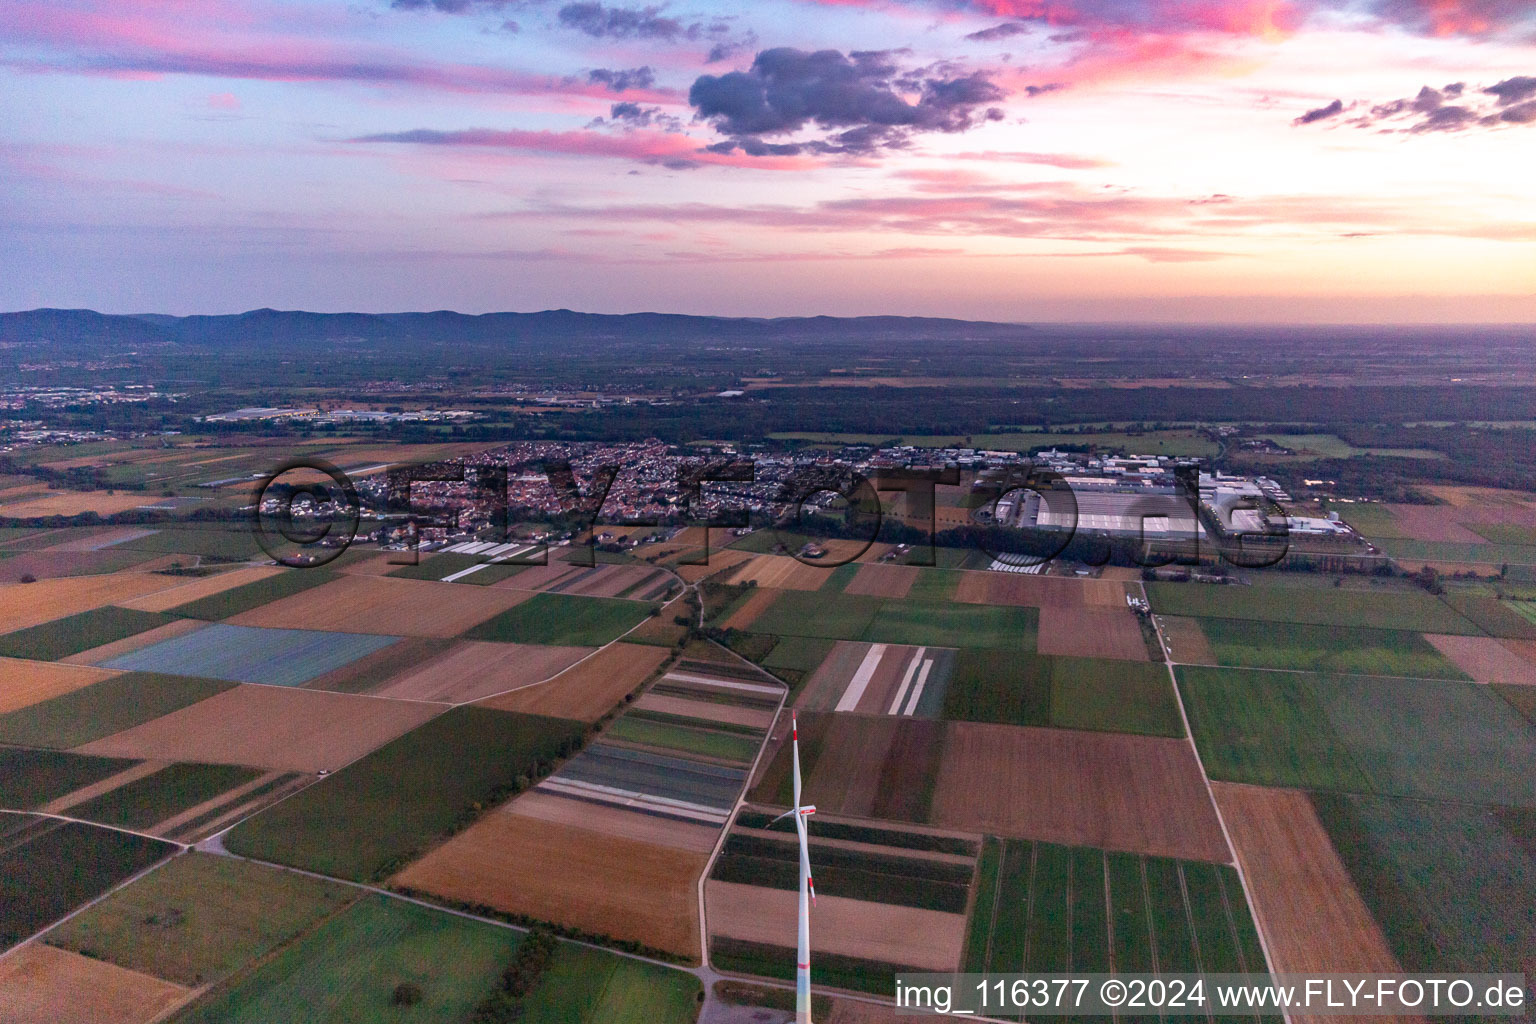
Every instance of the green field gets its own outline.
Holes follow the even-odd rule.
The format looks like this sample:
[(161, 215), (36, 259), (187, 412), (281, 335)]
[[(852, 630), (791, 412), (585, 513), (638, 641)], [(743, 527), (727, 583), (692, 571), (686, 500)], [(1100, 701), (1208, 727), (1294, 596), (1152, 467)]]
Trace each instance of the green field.
[(1104, 659), (1057, 657), (996, 651), (962, 650), (956, 654), (953, 674), (945, 693), (942, 717), (948, 719), (1032, 726), (1045, 726), (1177, 737), (1184, 735), (1170, 681), (1163, 665)]
[(31, 746), (67, 749), (133, 727), (219, 693), (237, 684), (225, 681), (131, 671), (4, 715), (0, 715), (0, 742)]
[[(826, 836), (812, 836), (810, 847), (818, 891), (824, 895), (964, 914), (968, 901), (973, 865), (844, 847), (828, 841)], [(731, 832), (710, 876), (715, 880), (798, 891), (799, 854), (792, 827), (786, 834), (782, 823), (775, 827), (780, 839), (737, 831)]]
[(1445, 596), (1445, 601), (1485, 632), (1494, 637), (1514, 639), (1536, 639), (1536, 604), (1528, 601), (1502, 601), (1495, 598), (1450, 591)]
[(230, 765), (177, 763), (69, 808), (69, 816), (136, 830), (145, 830), (158, 823), (263, 775), (262, 770)]
[[(832, 987), (890, 996), (894, 994), (894, 975), (903, 971), (905, 966), (821, 952), (813, 952), (810, 971), (813, 988)], [(788, 980), (794, 979), (795, 948), (716, 937), (710, 939), (710, 957), (712, 966), (727, 972)], [(907, 972), (919, 970), (908, 967)]]
[(221, 620), (259, 607), (336, 579), (336, 574), (324, 568), (308, 569), (287, 569), (278, 574), (177, 606), (170, 612), (174, 615), (205, 620)]
[(153, 534), (123, 542), (123, 548), (167, 554), (180, 554), (238, 560), (243, 560), (258, 556), (265, 557), (255, 541), (253, 531), (247, 526), (231, 529), (178, 526), (159, 530)]
[(215, 982), (303, 932), (358, 898), (357, 889), (238, 859), (193, 852), (178, 857), (51, 931), (45, 938), (51, 944), (188, 986)]
[(1536, 807), (1536, 729), (1494, 692), (1479, 684), (1203, 668), (1179, 667), (1180, 684), (1198, 747), (1212, 779), (1338, 791)]
[(226, 847), (239, 854), (360, 881), (377, 880), (393, 873), (433, 842), (468, 823), (486, 807), (513, 793), (520, 777), (530, 782), (561, 753), (573, 750), (587, 729), (583, 723), (460, 705), (236, 827), (226, 838)]
[(1493, 565), (1507, 564), (1512, 566), (1536, 564), (1536, 547), (1525, 545), (1514, 545), (1487, 543), (1436, 542), (1408, 539), (1383, 538), (1375, 542), (1383, 551), (1410, 569), (1423, 562), (1458, 562), (1481, 563)]
[(1408, 537), (1397, 523), (1391, 510), (1381, 503), (1362, 503), (1330, 504), (1330, 510), (1338, 513), (1342, 519), (1361, 534), (1373, 540), (1382, 539), (1403, 539)]
[(697, 978), (683, 971), (621, 957), (611, 953), (563, 942), (536, 988), (522, 1001), (524, 1024), (692, 1024), (698, 1014), (700, 988)]
[(1480, 635), (1480, 630), (1453, 609), (1426, 592), (1401, 590), (1307, 589), (1278, 588), (1161, 582), (1145, 584), (1155, 614), (1401, 630), (1447, 634)]
[[(463, 918), (381, 895), (367, 896), (248, 973), (238, 975), (173, 1019), (184, 1024), (270, 1024), (277, 1021), (303, 1021), (307, 1024), (355, 1024), (359, 1022), (427, 1022), (457, 1024), (468, 1020), (476, 1004), (493, 987), (520, 940), (521, 932)], [(422, 999), (412, 1006), (395, 1006), (391, 998), (398, 984), (415, 984)]]
[(467, 631), (463, 638), (474, 640), (582, 646), (602, 646), (617, 638), (649, 617), (651, 606), (645, 603), (615, 598), (582, 597), (540, 592), (530, 599)]
[(114, 642), (175, 621), (171, 615), (106, 606), (31, 627), (0, 635), (0, 656), (48, 661), (58, 660), (102, 645)]
[(58, 751), (0, 747), (0, 808), (15, 810), (32, 809), (126, 769), (137, 763), (131, 760), (64, 753)]
[(428, 555), (415, 565), (403, 566), (388, 573), (390, 576), (413, 579), (439, 581), (446, 577), (478, 565), (484, 567), (456, 582), (485, 586), (515, 576), (530, 567), (523, 563), (490, 563), (482, 556), (452, 552), (442, 552)]
[(694, 754), (740, 763), (749, 763), (755, 758), (760, 745), (760, 738), (706, 727), (698, 727), (677, 722), (664, 722), (625, 715), (610, 724), (604, 733), (605, 737), (637, 744)]
[(1493, 544), (1532, 547), (1536, 547), (1536, 528), (1525, 526), (1506, 524), (1469, 524), (1467, 527)]
[(762, 662), (764, 666), (773, 669), (786, 669), (808, 672), (814, 670), (823, 661), (834, 645), (834, 641), (823, 638), (788, 636), (782, 638)]
[(963, 576), (961, 572), (951, 569), (934, 567), (924, 569), (918, 573), (906, 597), (908, 600), (936, 602), (949, 601), (953, 599), (958, 585)]
[(4, 950), (176, 850), (172, 845), (128, 833), (72, 822), (0, 814), (0, 951)]
[(1492, 688), (1535, 727), (1536, 725), (1536, 687), (1513, 685), (1496, 685)]
[(1536, 943), (1536, 812), (1365, 796), (1314, 795), (1313, 803), (1372, 914), (1380, 922), (1393, 951), (1406, 971), (1472, 971), (1529, 972)]
[(1039, 615), (1035, 608), (962, 604), (786, 590), (752, 625), (752, 632), (794, 637), (806, 637), (931, 646), (1034, 649)]
[(979, 867), (978, 888), (961, 969), (967, 972), (1153, 972), (1161, 972), (1267, 972), (1267, 967), (1236, 871), (1231, 867), (1028, 841), (987, 837)]
[(1446, 459), (1443, 453), (1430, 449), (1400, 448), (1359, 448), (1333, 434), (1271, 434), (1263, 436), (1281, 446), (1292, 449), (1300, 455), (1307, 455), (1316, 458), (1338, 459), (1366, 455), (1389, 457), (1427, 459)]
[(1200, 624), (1220, 665), (1243, 667), (1372, 674), (1431, 679), (1464, 679), (1468, 677), (1417, 632), (1229, 619), (1203, 619)]

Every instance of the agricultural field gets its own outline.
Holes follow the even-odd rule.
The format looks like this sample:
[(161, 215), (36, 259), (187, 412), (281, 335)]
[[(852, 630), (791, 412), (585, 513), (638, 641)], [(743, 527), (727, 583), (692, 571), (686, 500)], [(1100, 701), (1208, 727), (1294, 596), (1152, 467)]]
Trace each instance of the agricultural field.
[[(622, 643), (607, 646), (542, 683), (527, 685), (482, 702), (483, 707), (591, 722), (600, 718), (645, 682), (670, 656), (667, 649)], [(540, 651), (563, 650), (590, 652), (589, 648), (554, 648), (529, 645), (517, 647), (512, 660), (538, 659)], [(483, 644), (495, 650), (506, 650), (505, 644)]]
[(592, 653), (592, 648), (494, 644), (485, 642), (457, 641), (437, 655), (411, 665), (395, 676), (367, 691), (374, 696), (453, 703), (466, 703), (531, 686), (562, 672)]
[(692, 1024), (698, 1014), (701, 991), (698, 980), (688, 973), (563, 942), (537, 988), (523, 1000), (523, 1021), (527, 1024)]
[(1530, 809), (1498, 808), (1373, 796), (1315, 794), (1312, 799), (1320, 818), (1372, 915), (1380, 924), (1395, 957), (1406, 971), (1508, 971), (1530, 974), (1536, 965), (1536, 860), (1531, 837), (1536, 834), (1536, 817)]
[[(645, 620), (651, 613), (651, 606), (644, 603), (614, 598), (586, 598), (550, 593), (538, 593), (472, 628), (463, 635), (468, 639), (528, 644), (603, 646), (618, 638)], [(502, 594), (517, 593), (493, 588), (491, 592)]]
[[(238, 570), (154, 595), (153, 601), (157, 604), (173, 598), (183, 599), (173, 606), (162, 609), (183, 617), (216, 621), (228, 618), (260, 607), (334, 580), (336, 575), (324, 568), (300, 569), (278, 569), (274, 567), (255, 567)], [(147, 599), (140, 599), (137, 606), (142, 607)]]
[(158, 824), (261, 777), (263, 772), (241, 766), (182, 763), (176, 763), (91, 798), (68, 806), (69, 816), (137, 831), (153, 831)]
[(4, 678), (4, 687), (0, 691), (0, 715), (21, 709), (100, 681), (113, 675), (111, 671), (98, 668), (0, 657), (0, 678)]
[(1433, 679), (1463, 679), (1469, 677), (1420, 633), (1396, 630), (1214, 618), (1199, 620), (1199, 626), (1218, 664), (1239, 667), (1351, 673)]
[(975, 905), (971, 916), (962, 970), (971, 972), (1266, 973), (1266, 961), (1235, 869), (1221, 865), (1025, 840), (987, 837), (981, 856)]
[(976, 604), (1067, 608), (1126, 609), (1126, 592), (1125, 583), (1108, 579), (1080, 579), (1016, 573), (984, 572), (962, 572), (955, 583), (954, 600)]
[(1035, 726), (1045, 726), (1175, 737), (1184, 735), (1171, 684), (1164, 666), (1113, 660), (1023, 655), (986, 651), (963, 651), (958, 654), (941, 709), (944, 719)]
[(1113, 608), (1046, 605), (1040, 609), (1037, 648), (1043, 654), (1088, 658), (1111, 658), (1143, 662), (1148, 661), (1148, 649), (1139, 618), (1126, 606)]
[(273, 629), (217, 623), (102, 662), (103, 667), (121, 671), (138, 671), (216, 679), (234, 682), (296, 687), (397, 642), (395, 637), (298, 629)]
[(159, 1018), (190, 997), (190, 991), (183, 986), (41, 943), (31, 943), (0, 960), (0, 1013), (9, 1024), (53, 1024), (58, 1021), (88, 1021), (92, 1024), (142, 1024)]
[(63, 749), (77, 747), (148, 722), (218, 695), (236, 684), (215, 680), (144, 673), (121, 673), (61, 695), (0, 716), (0, 742)]
[(47, 944), (183, 985), (196, 986), (216, 982), (302, 933), (353, 902), (359, 894), (353, 888), (242, 860), (193, 852), (175, 858), (44, 935)]
[(55, 661), (167, 625), (175, 620), (164, 614), (137, 611), (113, 606), (105, 606), (82, 612), (50, 622), (0, 635), (0, 657), (21, 658), (42, 661)]
[(0, 635), (0, 641), (8, 644), (15, 631), (45, 624), (69, 616), (174, 587), (178, 582), (176, 577), (140, 572), (121, 572), (107, 575), (41, 579), (34, 583), (0, 585)]
[(345, 576), (232, 617), (228, 622), (239, 626), (445, 638), (459, 635), (527, 600), (527, 593), (495, 588), (469, 588), (440, 583), (385, 577)]
[(460, 706), (409, 732), (309, 788), (242, 823), (224, 839), (232, 852), (357, 881), (379, 880), (519, 787), (519, 778), (537, 777), (537, 768), (574, 749), (584, 731), (582, 723)]
[[(95, 826), (24, 815), (0, 814), (0, 952), (174, 852), (175, 847), (156, 840)], [(60, 864), (73, 865), (73, 871), (59, 871)]]
[(796, 706), (805, 710), (853, 712), (882, 715), (886, 714), (937, 718), (943, 705), (957, 652), (951, 649), (838, 641), (816, 670), (812, 672), (797, 697)]
[(1038, 616), (1032, 608), (959, 604), (813, 592), (786, 591), (751, 624), (755, 633), (939, 647), (994, 647), (1028, 651), (1034, 648)]
[(1436, 635), (1430, 634), (1425, 637), (1437, 650), (1469, 677), (1479, 682), (1515, 685), (1536, 685), (1536, 662), (1527, 651), (1518, 646), (1519, 641), (1507, 642), (1491, 637), (1471, 637)]
[(1444, 602), (1421, 590), (1296, 589), (1292, 588), (1219, 586), (1205, 584), (1151, 583), (1145, 586), (1155, 614), (1300, 624), (1469, 635), (1482, 633), (1475, 625)]
[[(369, 895), (251, 970), (220, 986), (174, 1019), (180, 1024), (269, 1024), (274, 1021), (302, 1020), (319, 1024), (351, 1024), (356, 1021), (412, 1020), (451, 1023), (467, 1020), (476, 1003), (493, 988), (521, 939), (518, 932), (379, 895)], [(422, 998), (413, 1007), (392, 1006), (392, 994), (400, 984), (416, 985)]]
[(1404, 681), (1372, 677), (1315, 675), (1180, 667), (1179, 678), (1197, 744), (1212, 779), (1335, 791), (1536, 807), (1536, 730), (1490, 688), (1463, 682)]
[(291, 688), (241, 684), (194, 704), (79, 747), (80, 752), (112, 756), (256, 766), (271, 770), (302, 772), (335, 771), (442, 712), (444, 706)]
[(93, 757), (55, 751), (0, 746), (0, 808), (14, 810), (32, 810), (82, 788), (96, 784), (132, 767), (136, 762), (124, 759)]

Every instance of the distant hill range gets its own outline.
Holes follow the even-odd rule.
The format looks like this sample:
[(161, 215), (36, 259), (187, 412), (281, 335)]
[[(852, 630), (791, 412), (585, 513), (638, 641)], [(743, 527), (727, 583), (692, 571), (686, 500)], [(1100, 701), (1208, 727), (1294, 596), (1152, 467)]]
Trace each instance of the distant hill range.
[(836, 342), (991, 341), (1023, 340), (1031, 330), (1027, 325), (949, 319), (888, 316), (851, 317), (733, 318), (653, 313), (610, 315), (559, 310), (471, 315), (449, 311), (379, 314), (260, 310), (228, 315), (178, 317), (158, 314), (110, 315), (89, 310), (44, 309), (0, 314), (0, 343), (114, 350), (152, 346), (231, 348), (254, 346), (301, 348), (350, 342), (384, 346), (415, 343), (488, 346), (542, 346), (550, 343), (635, 345), (721, 342), (735, 345)]

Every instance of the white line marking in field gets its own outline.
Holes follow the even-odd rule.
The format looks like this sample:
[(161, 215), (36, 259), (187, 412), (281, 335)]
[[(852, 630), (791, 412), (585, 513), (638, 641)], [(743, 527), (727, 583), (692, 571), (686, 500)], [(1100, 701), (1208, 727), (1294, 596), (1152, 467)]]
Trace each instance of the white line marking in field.
[(934, 659), (927, 659), (923, 662), (922, 667), (906, 707), (903, 712), (903, 716), (912, 716), (924, 689), (934, 663)]
[(900, 686), (886, 714), (895, 715), (900, 713), (902, 705), (914, 677), (926, 651), (926, 647), (919, 647), (908, 665)]
[(663, 675), (665, 680), (685, 682), (729, 689), (734, 689), (765, 694), (776, 698), (782, 695), (782, 689), (768, 686), (726, 680), (678, 672), (670, 672)]
[(887, 648), (885, 644), (872, 644), (858, 669), (854, 674), (835, 708), (836, 712), (847, 712), (855, 710), (884, 655)]

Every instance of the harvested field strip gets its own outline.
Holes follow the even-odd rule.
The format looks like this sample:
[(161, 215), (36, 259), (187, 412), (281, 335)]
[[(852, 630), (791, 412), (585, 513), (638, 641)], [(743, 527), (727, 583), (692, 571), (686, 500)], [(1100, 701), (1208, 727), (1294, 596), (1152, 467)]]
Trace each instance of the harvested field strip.
[(1207, 619), (1200, 622), (1219, 664), (1242, 667), (1328, 672), (1346, 672), (1432, 679), (1463, 679), (1467, 677), (1419, 634), (1413, 632), (1269, 622), (1234, 619)]
[(1170, 659), (1177, 664), (1208, 665), (1216, 664), (1216, 656), (1197, 619), (1179, 616), (1160, 616), (1159, 619), (1167, 645)]
[(1231, 867), (1039, 842), (989, 839), (980, 863), (983, 870), (962, 967), (967, 972), (1029, 973), (1070, 972), (1268, 972), (1236, 872)]
[(280, 687), (240, 685), (193, 705), (84, 745), (80, 752), (110, 755), (253, 766), (267, 769), (312, 772), (336, 770), (440, 713), (443, 706)]
[(647, 692), (706, 702), (763, 710), (776, 709), (782, 692), (776, 687), (733, 680), (713, 679), (675, 671), (670, 671), (654, 684)]
[[(0, 852), (0, 950), (7, 949), (71, 910), (175, 851), (171, 845), (124, 832), (71, 822), (50, 822), (36, 830), (26, 842)], [(59, 865), (74, 865), (74, 870), (60, 871)]]
[(666, 716), (670, 719), (698, 719), (720, 724), (739, 726), (753, 731), (766, 730), (772, 725), (775, 717), (775, 711), (663, 694), (652, 687), (632, 703), (632, 709)]
[(1407, 971), (1531, 971), (1536, 943), (1536, 862), (1531, 836), (1536, 835), (1536, 816), (1531, 811), (1367, 796), (1314, 794), (1313, 805), (1366, 904), (1381, 927), (1399, 963)]
[(1424, 592), (1401, 590), (1365, 591), (1308, 589), (1304, 595), (1288, 589), (1173, 583), (1152, 583), (1145, 585), (1153, 610), (1158, 614), (1233, 619), (1469, 635), (1478, 635), (1482, 630), (1445, 603)]
[(1355, 676), (1314, 676), (1258, 672), (1237, 672), (1185, 667), (1178, 670), (1196, 738), (1209, 774), (1227, 781), (1300, 786), (1316, 789), (1536, 807), (1536, 731), (1489, 687), (1466, 683), (1398, 680)]
[(4, 991), (3, 1012), (7, 1024), (52, 1024), (59, 1021), (88, 1021), (92, 1024), (140, 1024), (160, 1018), (191, 995), (185, 987), (41, 943), (33, 943), (0, 961), (0, 991)]
[(105, 606), (0, 636), (0, 656), (45, 661), (53, 661), (170, 623), (172, 618), (164, 614), (135, 611), (111, 606)]
[(479, 1000), (492, 990), (520, 940), (520, 933), (380, 895), (368, 895), (230, 984), (215, 990), (178, 1018), (184, 1024), (268, 1024), (275, 1021), (305, 1021), (314, 1024), (335, 1024), (384, 1019), (397, 985), (410, 982), (422, 995), (409, 1012), (411, 1020), (453, 1022), (468, 1020)]
[[(855, 850), (812, 839), (811, 852), (819, 896), (834, 896), (964, 914), (974, 865), (968, 862), (957, 864), (924, 858), (920, 855), (887, 853), (874, 846)], [(794, 837), (776, 833), (748, 833), (736, 831), (729, 836), (711, 875), (714, 880), (798, 891), (799, 847)]]
[(708, 855), (639, 842), (576, 827), (497, 810), (406, 868), (391, 880), (396, 887), (527, 916), (618, 940), (634, 942), (686, 957), (697, 957), (700, 948), (696, 884)]
[(769, 588), (761, 588), (754, 591), (743, 601), (735, 605), (730, 614), (716, 624), (719, 629), (747, 629), (780, 597), (781, 591)]
[(1220, 863), (1230, 857), (1199, 767), (1187, 743), (1171, 739), (959, 722), (948, 724), (941, 767), (933, 792), (931, 822), (956, 829)]
[(395, 637), (305, 630), (268, 629), (217, 623), (195, 632), (104, 662), (104, 667), (127, 671), (146, 671), (269, 685), (294, 687), (395, 643)]
[(515, 607), (494, 616), (463, 634), (466, 639), (506, 642), (564, 645), (604, 646), (647, 619), (651, 606), (637, 602), (613, 598), (583, 598), (559, 594), (541, 593)]
[(761, 587), (769, 587), (782, 590), (815, 591), (820, 589), (827, 580), (829, 570), (826, 566), (807, 564), (792, 557), (777, 555), (760, 555), (736, 570), (728, 581), (734, 585), (753, 583)]
[(203, 825), (240, 806), (258, 802), (260, 798), (275, 792), (293, 782), (310, 777), (301, 773), (264, 772), (239, 785), (219, 792), (208, 799), (190, 806), (156, 822), (145, 831), (181, 842), (196, 834)]
[(1305, 793), (1216, 782), (1213, 788), (1256, 903), (1255, 912), (1264, 926), (1276, 972), (1336, 972), (1395, 973), (1401, 971), (1380, 928), (1368, 911)]
[[(619, 643), (604, 648), (546, 682), (521, 688), (484, 701), (482, 707), (591, 722), (606, 714), (646, 681), (669, 657), (666, 649)], [(518, 647), (520, 651), (532, 652), (550, 648)], [(505, 651), (505, 645), (487, 645)]]
[(357, 896), (352, 888), (241, 860), (194, 852), (177, 857), (45, 935), (47, 944), (87, 954), (124, 967), (190, 986), (216, 982), (352, 902)]
[(265, 574), (258, 578), (246, 581), (239, 586), (225, 587), (175, 606), (170, 611), (176, 615), (207, 620), (222, 620), (336, 580), (336, 574), (324, 568), (307, 569), (287, 569)]
[(0, 586), (0, 633), (8, 634), (0, 640), (8, 640), (13, 631), (35, 626), (81, 612), (177, 586), (175, 577), (130, 572), (99, 576), (88, 576), (41, 580), (31, 584), (13, 584)]
[(211, 697), (235, 686), (224, 681), (143, 673), (119, 674), (44, 702), (0, 716), (0, 742), (39, 747), (72, 748), (152, 720)]
[(745, 765), (753, 760), (760, 745), (760, 737), (746, 736), (736, 732), (676, 723), (662, 723), (626, 714), (610, 725), (604, 732), (606, 738), (639, 745), (707, 757)]
[(1020, 573), (984, 572), (961, 572), (954, 599), (961, 602), (994, 605), (1073, 608), (1078, 607), (1125, 608), (1125, 585), (1117, 581), (1105, 580), (1085, 580)]
[(26, 810), (40, 807), (77, 790), (105, 780), (132, 767), (134, 762), (121, 759), (92, 757), (51, 751), (0, 747), (0, 808)]
[(85, 803), (111, 791), (130, 784), (169, 767), (165, 761), (147, 761), (127, 762), (131, 766), (85, 786), (67, 793), (35, 808), (39, 814), (64, 814), (77, 805)]
[(537, 765), (572, 751), (580, 742), (582, 723), (467, 707), (454, 709), (391, 742), (349, 766), (240, 825), (225, 838), (232, 852), (356, 880), (372, 880), (392, 871), (484, 807), (512, 792), (520, 774), (537, 774)]
[(540, 682), (561, 672), (593, 652), (590, 648), (500, 644), (460, 641), (437, 657), (406, 671), (369, 691), (376, 696), (455, 703), (466, 703)]
[(307, 573), (323, 576), (328, 575), (324, 570), (285, 570), (275, 566), (254, 566), (239, 568), (192, 580), (149, 595), (122, 601), (121, 606), (143, 611), (167, 612), (180, 608), (179, 614), (194, 618), (210, 618), (215, 616), (197, 615), (191, 609), (205, 599), (233, 590), (241, 590), (247, 585), (282, 575), (303, 576)]
[(719, 826), (713, 822), (689, 821), (648, 813), (644, 811), (535, 789), (522, 794), (505, 808), (506, 812), (650, 844), (707, 855), (713, 851), (720, 834)]
[(0, 660), (0, 679), (5, 680), (0, 690), (0, 714), (11, 712), (98, 682), (113, 675), (111, 670), (55, 663), (5, 658)]
[(1425, 638), (1439, 651), (1467, 675), (1478, 682), (1523, 685), (1536, 685), (1536, 663), (1492, 637), (1471, 637), (1427, 634)]
[(525, 593), (491, 588), (457, 588), (449, 584), (371, 576), (346, 576), (233, 617), (234, 625), (410, 636), (452, 637), (523, 602)]
[(186, 809), (211, 799), (223, 792), (258, 778), (262, 773), (256, 770), (237, 766), (201, 764), (175, 764), (70, 808), (71, 817), (142, 831)]

